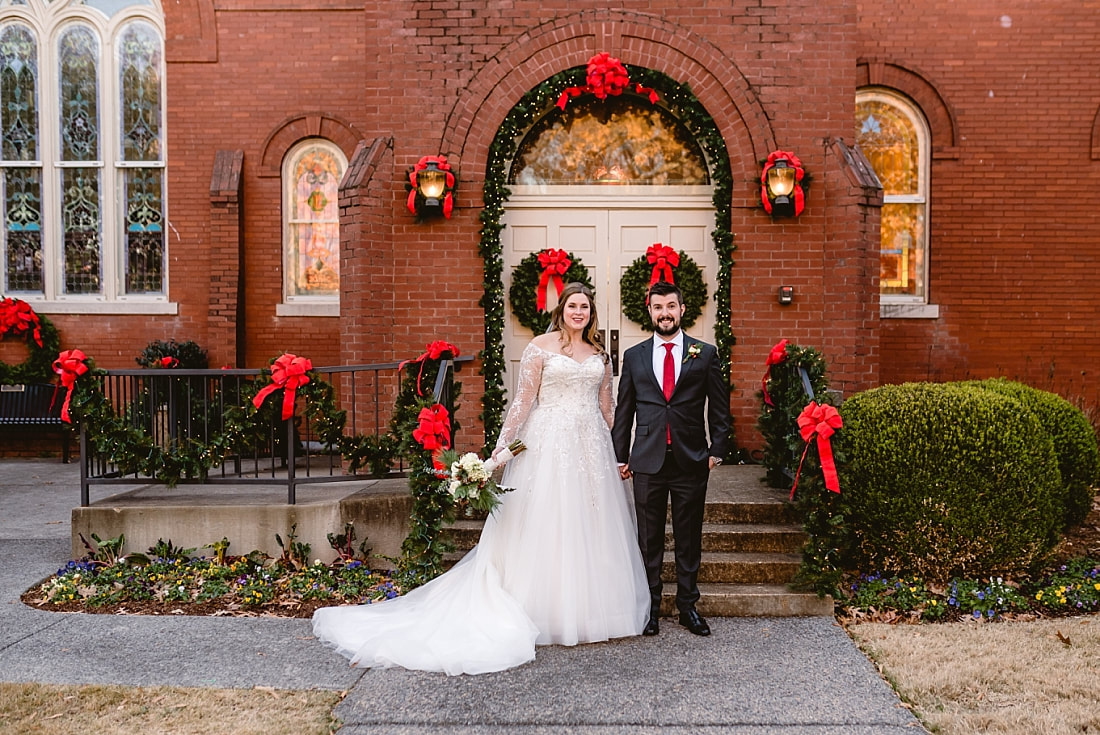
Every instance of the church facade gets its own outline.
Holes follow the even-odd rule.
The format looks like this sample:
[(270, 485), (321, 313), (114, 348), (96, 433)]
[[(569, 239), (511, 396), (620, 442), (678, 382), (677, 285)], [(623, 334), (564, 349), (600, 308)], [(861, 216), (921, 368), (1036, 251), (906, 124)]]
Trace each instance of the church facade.
[[(1085, 20), (1098, 15), (1100, 3), (920, 0), (907, 4), (652, 0), (620, 3), (471, 0), (3, 0), (0, 4), (0, 119), (5, 215), (2, 295), (25, 300), (59, 327), (63, 349), (80, 348), (102, 367), (128, 367), (152, 340), (193, 340), (209, 352), (212, 366), (260, 367), (284, 352), (307, 356), (317, 365), (388, 362), (416, 356), (432, 340), (447, 340), (491, 369), (462, 375), (468, 405), (497, 379), (507, 392), (517, 353), (534, 332), (522, 317), (540, 297), (555, 301), (553, 278), (511, 298), (511, 286), (540, 253), (561, 250), (583, 265), (599, 297), (598, 316), (616, 355), (647, 334), (628, 313), (624, 279), (656, 244), (687, 258), (707, 293), (689, 333), (728, 349), (736, 441), (753, 447), (764, 358), (780, 338), (823, 351), (832, 385), (847, 394), (885, 383), (1007, 376), (1098, 406), (1100, 222), (1088, 195), (1100, 182), (1100, 38)], [(771, 209), (761, 176), (779, 158), (799, 168), (798, 214)], [(452, 175), (445, 206), (429, 207), (410, 190), (410, 175), (441, 166)], [(592, 85), (585, 72), (595, 61), (618, 64), (626, 78)]]

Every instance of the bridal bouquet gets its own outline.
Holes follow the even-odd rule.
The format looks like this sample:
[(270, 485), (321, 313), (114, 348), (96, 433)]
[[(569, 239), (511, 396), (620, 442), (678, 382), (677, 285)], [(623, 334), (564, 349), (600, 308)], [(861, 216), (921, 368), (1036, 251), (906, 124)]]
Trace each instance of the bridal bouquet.
[(467, 453), (460, 456), (452, 450), (445, 451), (441, 457), (445, 469), (439, 472), (440, 477), (448, 482), (447, 489), (454, 499), (464, 503), (471, 509), (486, 512), (492, 512), (500, 502), (498, 496), (511, 489), (497, 484), (492, 478), (493, 471), (526, 449), (522, 441), (516, 440), (500, 451), (494, 457), (484, 460), (474, 453)]

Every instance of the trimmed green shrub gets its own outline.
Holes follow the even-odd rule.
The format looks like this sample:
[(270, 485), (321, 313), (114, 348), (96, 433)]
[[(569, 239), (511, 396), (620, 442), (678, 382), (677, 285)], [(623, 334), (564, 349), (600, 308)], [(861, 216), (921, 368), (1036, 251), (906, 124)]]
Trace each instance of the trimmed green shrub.
[(975, 382), (981, 387), (1016, 399), (1035, 415), (1040, 424), (1052, 439), (1062, 480), (1062, 491), (1059, 495), (1059, 501), (1063, 507), (1062, 530), (1081, 524), (1090, 511), (1100, 458), (1095, 433), (1085, 414), (1059, 395), (1002, 378)]
[(811, 399), (807, 397), (798, 368), (802, 367), (806, 372), (818, 404), (831, 403), (827, 392), (826, 363), (820, 352), (813, 348), (805, 348), (790, 343), (785, 348), (786, 360), (772, 366), (766, 388), (773, 405), (767, 404), (761, 391), (761, 413), (757, 423), (765, 442), (763, 463), (766, 469), (766, 482), (773, 487), (790, 487), (804, 444), (799, 435), (797, 418)]
[(842, 470), (841, 483), (845, 523), (855, 566), (867, 570), (913, 574), (942, 583), (954, 577), (978, 578), (1024, 572), (1039, 564), (1057, 541), (1062, 512), (1057, 501), (1062, 489), (1053, 443), (1034, 415), (1021, 411), (1018, 401), (972, 385), (914, 383), (880, 387), (851, 397), (841, 406), (848, 463)]

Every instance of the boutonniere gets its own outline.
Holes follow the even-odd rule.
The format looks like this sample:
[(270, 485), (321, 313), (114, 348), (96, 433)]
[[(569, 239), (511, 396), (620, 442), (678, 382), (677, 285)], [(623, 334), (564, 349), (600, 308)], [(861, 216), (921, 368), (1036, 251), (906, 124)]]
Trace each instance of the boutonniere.
[(701, 346), (697, 343), (692, 343), (687, 350), (684, 358), (681, 364), (686, 364), (688, 360), (697, 358), (701, 352)]

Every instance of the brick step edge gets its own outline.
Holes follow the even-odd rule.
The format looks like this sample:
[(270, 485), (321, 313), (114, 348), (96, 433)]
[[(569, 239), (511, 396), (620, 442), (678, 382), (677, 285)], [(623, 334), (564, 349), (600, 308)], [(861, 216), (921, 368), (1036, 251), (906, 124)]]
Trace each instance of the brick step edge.
[[(701, 584), (699, 586), (701, 596), (697, 606), (699, 613), (705, 617), (831, 617), (834, 613), (834, 604), (831, 596), (819, 597), (816, 593), (795, 591), (783, 585), (729, 584)], [(671, 616), (672, 620), (662, 620), (662, 625), (676, 625), (675, 586), (666, 584), (662, 598), (661, 616)]]

